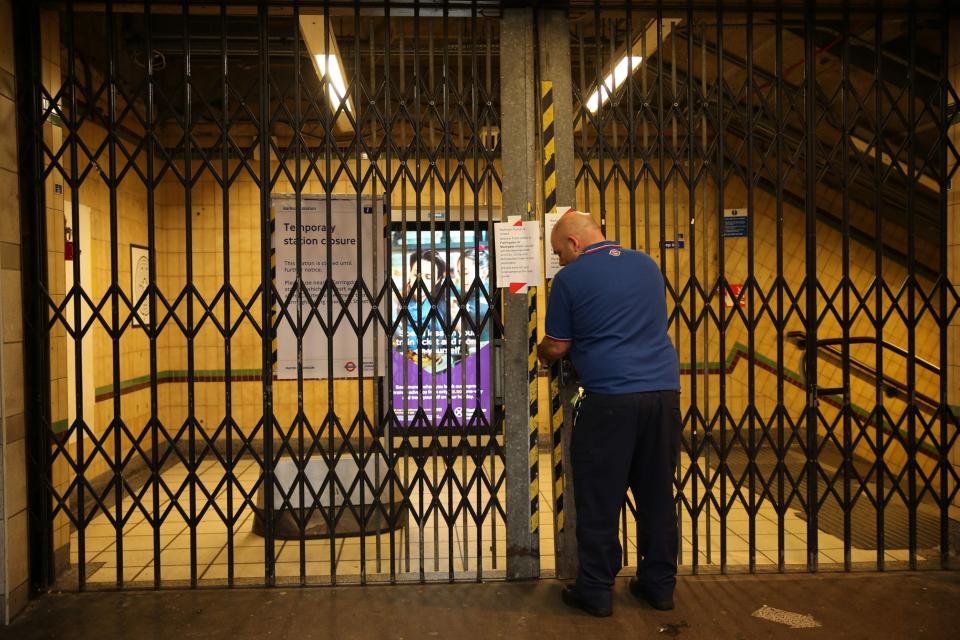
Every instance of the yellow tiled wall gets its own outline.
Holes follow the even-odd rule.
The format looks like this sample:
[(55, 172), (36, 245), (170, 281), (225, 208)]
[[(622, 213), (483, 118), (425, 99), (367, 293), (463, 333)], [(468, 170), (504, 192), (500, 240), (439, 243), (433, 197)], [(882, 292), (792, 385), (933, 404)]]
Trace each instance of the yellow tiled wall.
[[(67, 416), (66, 332), (62, 324), (58, 323), (51, 328), (49, 339), (50, 358), (51, 396), (50, 419), (54, 429), (61, 430), (65, 427)], [(49, 88), (51, 95), (56, 95), (61, 86), (59, 51), (59, 21), (57, 13), (44, 11), (41, 15), (41, 69), (44, 85)], [(64, 261), (63, 201), (62, 192), (56, 193), (54, 185), (56, 179), (52, 176), (45, 182), (45, 193), (48, 261), (52, 265), (60, 264)], [(48, 273), (47, 290), (52, 304), (59, 306), (63, 301), (65, 293), (64, 273), (62, 269), (50, 269)], [(69, 483), (68, 466), (62, 458), (55, 458), (52, 465), (53, 485), (59, 493), (64, 494)], [(44, 145), (57, 150), (63, 142), (62, 130), (50, 121), (43, 125)], [(61, 549), (69, 543), (68, 519), (60, 516), (54, 524), (54, 549)]]
[[(684, 186), (667, 184), (662, 214), (659, 194), (654, 183), (650, 195), (636, 193), (636, 230), (630, 227), (629, 189), (621, 188), (618, 202), (609, 188), (604, 203), (608, 237), (618, 238), (626, 245), (643, 247), (648, 223), (651, 255), (663, 264), (669, 286), (673, 287), (683, 313), (691, 319), (691, 297), (699, 313), (704, 307), (704, 297), (684, 290), (690, 280), (691, 254), (689, 195)], [(777, 212), (775, 196), (755, 188), (751, 212), (753, 237), (723, 240), (723, 275), (729, 284), (748, 282), (748, 245), (753, 247), (753, 275), (756, 280), (754, 350), (758, 360), (776, 368), (777, 342), (775, 282), (777, 275)], [(723, 310), (715, 294), (710, 304), (720, 320), (705, 316), (696, 331), (696, 348), (691, 346), (693, 320), (679, 319), (679, 353), (682, 364), (724, 363), (737, 352), (747, 356), (749, 307), (743, 308), (744, 318), (732, 310)], [(709, 291), (719, 277), (719, 244), (718, 208), (748, 208), (747, 189), (735, 179), (727, 184), (720, 204), (714, 184), (696, 191), (693, 268), (696, 279)], [(842, 233), (822, 220), (816, 224), (817, 283), (824, 290), (816, 295), (820, 322), (818, 338), (842, 338), (842, 294), (838, 294), (843, 276)], [(806, 259), (806, 218), (801, 208), (783, 204), (783, 276), (799, 307), (790, 313), (790, 294), (785, 294), (785, 333), (804, 330)], [(737, 424), (748, 408), (749, 360), (741, 359), (726, 378), (726, 397), (718, 397), (719, 375), (698, 379), (697, 405), (710, 407), (709, 417), (723, 405), (732, 415)], [(874, 311), (876, 291), (870, 289), (875, 277), (875, 246), (851, 240), (849, 244), (849, 277), (855, 291), (866, 298), (870, 314)], [(940, 337), (935, 317), (929, 310), (920, 315), (914, 333), (916, 355), (938, 366)], [(884, 254), (882, 279), (893, 293), (883, 297), (883, 308), (890, 309), (895, 301), (906, 314), (906, 295), (896, 299), (909, 274), (906, 265)], [(776, 407), (776, 374), (759, 366), (754, 369), (756, 383), (754, 401), (762, 419), (769, 419)], [(872, 382), (852, 376), (850, 402), (868, 412), (876, 405), (876, 387)], [(882, 339), (906, 349), (909, 336), (907, 323), (894, 311), (882, 325)], [(873, 337), (876, 333), (867, 311), (855, 312), (859, 301), (851, 289), (849, 335)], [(800, 420), (807, 402), (803, 390), (789, 383), (785, 384), (785, 403), (793, 419)], [(842, 369), (819, 359), (817, 380), (820, 387), (841, 387)], [(841, 194), (822, 186), (817, 191), (817, 206), (841, 217)], [(918, 366), (916, 390), (939, 399), (939, 377)], [(876, 221), (865, 208), (849, 202), (850, 221), (869, 233)], [(884, 354), (884, 374), (906, 382), (906, 359)], [(783, 368), (796, 374), (801, 372), (802, 351), (789, 342), (784, 345)], [(580, 184), (578, 207), (588, 200), (593, 203), (591, 212), (599, 220), (600, 205), (596, 188)], [(850, 355), (873, 368), (876, 361), (875, 346), (852, 346)], [(907, 459), (903, 449), (894, 443), (883, 459), (896, 473)], [(683, 233), (686, 245), (683, 250), (659, 249), (661, 219), (668, 241)], [(887, 397), (883, 404), (895, 422), (905, 414), (905, 402)], [(902, 244), (904, 233), (888, 222), (882, 229), (887, 242)], [(859, 454), (872, 459), (868, 442), (876, 442), (872, 426), (857, 448)], [(934, 456), (922, 455), (917, 459), (927, 473), (935, 466)], [(821, 409), (831, 424), (838, 409), (822, 401)], [(932, 290), (933, 280), (920, 274), (919, 283), (928, 296)], [(685, 395), (692, 402), (689, 376), (682, 376)], [(724, 346), (721, 350), (719, 325), (724, 324)], [(826, 310), (830, 300), (839, 318)], [(762, 309), (767, 295), (770, 312)], [(676, 323), (670, 331), (676, 342)], [(672, 312), (674, 306), (668, 294), (668, 307)], [(842, 444), (842, 428), (835, 431)], [(918, 314), (923, 305), (916, 296)], [(860, 428), (853, 423), (854, 438)], [(711, 390), (704, 396), (705, 382)], [(923, 428), (917, 423), (918, 438)], [(708, 271), (704, 281), (704, 260)], [(906, 421), (900, 427), (906, 433)]]
[[(263, 309), (256, 299), (247, 318), (239, 319), (240, 307), (254, 300), (262, 279), (260, 193), (253, 179), (243, 172), (226, 192), (195, 158), (191, 170), (200, 174), (188, 191), (170, 170), (153, 192), (155, 247), (158, 293), (167, 302), (158, 302), (155, 323), (164, 323), (157, 341), (157, 415), (169, 434), (176, 434), (191, 413), (207, 436), (216, 432), (226, 413), (224, 337), (208, 316), (190, 341), (173, 316), (186, 325), (188, 304), (192, 303), (194, 325), (209, 312), (223, 325), (225, 302), (220, 290), (228, 280), (238, 299), (229, 302), (236, 331), (230, 338), (231, 370), (236, 378), (261, 374)], [(681, 291), (694, 273), (698, 279), (707, 268), (706, 287), (718, 278), (717, 186), (708, 183), (705, 194), (695, 193), (695, 239), (690, 237), (689, 196), (682, 185), (668, 187), (662, 198), (654, 183), (637, 193), (632, 222), (628, 190), (609, 190), (604, 205), (609, 235), (663, 259), (669, 281)], [(148, 245), (148, 192), (134, 172), (128, 173), (116, 192), (116, 244), (111, 235), (113, 218), (108, 185), (94, 170), (76, 196), (91, 209), (93, 277), (91, 296), (106, 324), (112, 324), (113, 308), (109, 290), (113, 283), (130, 296), (130, 244)], [(92, 433), (102, 434), (109, 424), (120, 418), (130, 431), (121, 438), (117, 454), (125, 455), (146, 426), (151, 412), (150, 388), (141, 386), (151, 373), (149, 339), (139, 327), (127, 326), (117, 342), (99, 321), (90, 330), (95, 352), (95, 382), (98, 396)], [(752, 272), (761, 291), (769, 293), (776, 279), (776, 203), (772, 194), (756, 189), (751, 213), (753, 238), (724, 240), (724, 278), (738, 284), (747, 280), (747, 245), (752, 242), (755, 260)], [(726, 396), (719, 397), (719, 375), (699, 378), (696, 402), (715, 411), (721, 403), (737, 422), (751, 402), (764, 420), (775, 411), (775, 374), (740, 357), (727, 376)], [(677, 346), (683, 363), (694, 370), (712, 364), (724, 366), (748, 347), (750, 333), (743, 318), (733, 316), (721, 340), (716, 321), (708, 317), (696, 334), (696, 348), (682, 325)], [(445, 193), (435, 180), (418, 192), (411, 180), (394, 189), (393, 208), (440, 210), (463, 205), (470, 216), (473, 190), (455, 185)], [(801, 209), (783, 206), (783, 276), (795, 296), (805, 277), (805, 217)], [(838, 288), (843, 271), (840, 232), (823, 222), (817, 222), (817, 277), (826, 294), (819, 296), (820, 307)], [(262, 438), (263, 383), (255, 379), (234, 381), (230, 412), (242, 434)], [(55, 423), (66, 418), (65, 349), (70, 346), (61, 325), (52, 330), (53, 410)], [(874, 247), (854, 242), (850, 243), (850, 281), (865, 295), (874, 277)], [(50, 264), (62, 263), (63, 196), (55, 192), (53, 177), (48, 187)], [(354, 381), (334, 380), (332, 400), (345, 432), (360, 407), (360, 393)], [(302, 405), (317, 430), (331, 402), (327, 381), (304, 381)], [(288, 429), (297, 411), (297, 382), (277, 381), (274, 385), (274, 409), (279, 428)], [(939, 336), (932, 313), (927, 312), (915, 328), (916, 353), (939, 366)], [(757, 361), (775, 361), (779, 343), (772, 317), (760, 318), (752, 335)], [(869, 411), (875, 403), (875, 385), (853, 378), (850, 402)], [(906, 324), (895, 314), (883, 325), (884, 339), (905, 348), (909, 339)], [(885, 257), (882, 278), (895, 293), (906, 279), (907, 269), (900, 263)], [(783, 387), (789, 414), (798, 420), (807, 401), (803, 389), (789, 383)], [(745, 186), (733, 181), (723, 190), (724, 207), (747, 207)], [(46, 51), (45, 81), (53, 93), (59, 84), (59, 51)], [(688, 247), (659, 255), (660, 219), (669, 240), (684, 232)], [(821, 362), (818, 384), (830, 387), (840, 386), (840, 369)], [(938, 379), (918, 369), (917, 390), (939, 398)], [(824, 188), (817, 192), (817, 205), (839, 215), (838, 194)], [(597, 194), (580, 186), (577, 206), (601, 214)], [(874, 326), (862, 311), (849, 327), (851, 335), (872, 335)], [(801, 351), (788, 343), (782, 364), (789, 371), (800, 372)], [(851, 220), (863, 229), (872, 229), (871, 212), (851, 204)], [(895, 379), (905, 379), (905, 361), (884, 357), (885, 372)], [(63, 297), (62, 270), (51, 269), (50, 293), (55, 303)], [(480, 190), (477, 204), (499, 206), (501, 197), (496, 186)], [(81, 135), (90, 148), (98, 148), (105, 132), (88, 124)], [(819, 336), (840, 336), (841, 322), (826, 314)], [(900, 469), (906, 456), (896, 444), (884, 456), (890, 467)], [(799, 314), (806, 308), (802, 299), (782, 331), (803, 330)], [(874, 347), (855, 347), (852, 355), (872, 365), (876, 360)], [(373, 414), (374, 387), (368, 380), (362, 392), (365, 412)], [(87, 470), (90, 477), (108, 472), (107, 461), (101, 455)], [(886, 408), (896, 420), (906, 410), (902, 401), (886, 399)], [(57, 127), (47, 126), (48, 144), (57, 148), (62, 140)], [(271, 191), (281, 193), (293, 191), (282, 176)], [(350, 193), (349, 180), (341, 176), (334, 193)], [(321, 193), (321, 185), (314, 176), (303, 192)], [(125, 303), (118, 309), (120, 325), (127, 323), (130, 313)], [(884, 235), (895, 244), (903, 238), (888, 225)], [(690, 375), (683, 377), (685, 397), (693, 401)], [(747, 391), (750, 372), (755, 376), (755, 396), (750, 398)], [(195, 371), (193, 390), (183, 379), (188, 369)], [(60, 487), (66, 482), (65, 468), (54, 471)], [(687, 314), (691, 304), (689, 289), (680, 305)], [(924, 470), (932, 469), (933, 459), (925, 456), (920, 459)], [(711, 304), (717, 314), (724, 312), (716, 294)], [(824, 404), (823, 413), (831, 418), (837, 410)], [(116, 416), (115, 386), (122, 390)], [(920, 282), (927, 291), (933, 285), (927, 277)], [(857, 449), (869, 457), (866, 440)], [(545, 392), (541, 418), (547, 419)], [(51, 32), (44, 42), (60, 41)], [(691, 242), (699, 247), (691, 261)], [(648, 224), (651, 243), (643, 241)], [(370, 163), (360, 161), (361, 173)], [(703, 226), (708, 240), (702, 245)]]
[[(159, 193), (158, 263), (167, 267), (160, 272), (160, 289), (171, 302), (187, 285), (188, 266), (199, 297), (209, 306), (225, 282), (225, 269), (230, 268), (229, 282), (244, 305), (254, 300), (261, 282), (261, 246), (260, 192), (250, 177), (241, 178), (226, 192), (208, 172), (197, 181), (188, 193), (178, 181), (166, 180)], [(263, 360), (260, 332), (249, 318), (244, 318), (230, 341), (233, 375), (259, 374)], [(193, 370), (205, 374), (222, 375), (225, 368), (224, 335), (208, 319), (192, 343)], [(255, 381), (234, 382), (231, 413), (243, 433), (252, 434), (263, 414), (262, 384)], [(199, 383), (194, 400), (194, 414), (208, 430), (215, 430), (225, 415), (224, 385)], [(163, 371), (186, 371), (191, 347), (182, 331), (172, 324), (161, 335), (158, 368)], [(347, 379), (333, 381), (334, 409), (344, 428), (334, 432), (337, 440), (350, 431), (350, 423), (359, 412), (360, 394), (356, 383)], [(329, 393), (327, 380), (304, 380), (303, 411), (317, 430), (328, 410)], [(164, 384), (160, 415), (165, 423), (180, 424), (188, 417), (187, 383)], [(289, 429), (297, 412), (297, 381), (274, 381), (274, 412), (280, 428)], [(461, 205), (460, 188), (451, 189), (451, 198), (445, 203), (439, 186), (435, 188), (432, 203), (429, 188), (421, 194), (421, 207), (440, 211), (446, 206), (457, 208)], [(394, 191), (392, 208), (401, 209), (405, 204), (412, 219), (417, 194), (410, 184)], [(374, 381), (366, 380), (362, 394), (365, 414), (374, 416)], [(314, 177), (307, 181), (303, 193), (322, 193), (322, 184)], [(343, 176), (334, 190), (334, 194), (351, 194), (349, 179)], [(273, 193), (292, 193), (293, 187), (283, 179), (273, 186)], [(212, 312), (223, 327), (225, 318), (222, 297)], [(259, 298), (249, 312), (258, 326), (262, 320)], [(469, 218), (474, 203), (470, 189), (463, 190), (470, 197), (463, 201)], [(233, 322), (239, 317), (239, 303), (231, 299)], [(187, 210), (192, 250), (187, 258)], [(195, 322), (204, 314), (198, 302), (195, 306)], [(186, 324), (185, 303), (178, 317)], [(494, 205), (499, 207), (499, 195), (494, 188)], [(224, 241), (229, 241), (230, 250), (225, 256)], [(363, 162), (361, 171), (366, 171), (370, 163)]]
[[(188, 267), (195, 290), (194, 323), (198, 323), (224, 283), (228, 265), (231, 283), (243, 305), (254, 299), (261, 279), (259, 191), (250, 177), (240, 177), (226, 193), (207, 171), (196, 180), (189, 192), (170, 173), (154, 192), (158, 285), (160, 294), (172, 305), (186, 289)], [(175, 434), (190, 415), (188, 385), (181, 377), (187, 370), (191, 348), (196, 382), (192, 402), (198, 425), (209, 435), (216, 431), (226, 413), (222, 377), (225, 366), (224, 336), (207, 317), (190, 345), (183, 330), (170, 318), (158, 338), (158, 416), (169, 432)], [(716, 320), (704, 319), (710, 330), (698, 329), (696, 352), (691, 354), (690, 334), (682, 324), (678, 346), (683, 364), (701, 367), (704, 363), (731, 365), (723, 404), (733, 417), (728, 429), (743, 416), (749, 403), (747, 346), (749, 338), (745, 320), (735, 315), (725, 329), (722, 351)], [(754, 242), (754, 276), (765, 296), (772, 289), (776, 276), (776, 204), (773, 196), (757, 189), (753, 195), (753, 239), (727, 239), (724, 243), (724, 272), (728, 282), (744, 282), (747, 277), (747, 243)], [(118, 253), (121, 288), (129, 293), (129, 242), (146, 244), (145, 192), (139, 182), (127, 178), (118, 201), (120, 247)], [(786, 204), (783, 209), (784, 278), (795, 297), (800, 291), (805, 273), (804, 212)], [(108, 192), (99, 186), (86, 189), (80, 200), (93, 208), (97, 232), (94, 251), (95, 287), (101, 298), (110, 282)], [(698, 226), (693, 268), (700, 279), (707, 260), (709, 286), (717, 279), (718, 230), (716, 194), (708, 189), (706, 207), (700, 190), (696, 195), (698, 225), (706, 225), (706, 248)], [(262, 356), (260, 335), (253, 323), (261, 321), (259, 300), (231, 337), (231, 367), (236, 377), (259, 373)], [(832, 226), (817, 222), (817, 274), (825, 293), (818, 297), (821, 307), (839, 286), (842, 273), (841, 234)], [(674, 238), (674, 208), (687, 242), (686, 248), (663, 255), (669, 282), (687, 283), (690, 267), (688, 196), (681, 188), (675, 209), (671, 188), (665, 195), (666, 238)], [(262, 436), (263, 385), (254, 379), (233, 382), (231, 414), (241, 434)], [(121, 387), (149, 375), (148, 341), (142, 333), (127, 328), (121, 340)], [(619, 221), (614, 201), (607, 202), (608, 235), (617, 236), (628, 245), (642, 240), (646, 221), (641, 207), (635, 208), (636, 229), (631, 228), (626, 190), (621, 192)], [(850, 242), (850, 280), (863, 296), (873, 279), (874, 247)], [(333, 382), (334, 407), (344, 426), (334, 434), (340, 439), (359, 409), (357, 384), (344, 379)], [(149, 416), (149, 390), (143, 389), (122, 395), (121, 415), (136, 437)], [(755, 361), (776, 366), (777, 340), (774, 320), (767, 315), (758, 320), (754, 338)], [(297, 410), (296, 381), (275, 381), (274, 406), (279, 429), (289, 429)], [(776, 407), (775, 374), (756, 365), (754, 403), (762, 419), (769, 419)], [(325, 381), (307, 380), (304, 384), (303, 408), (315, 429), (327, 412), (328, 385)], [(938, 364), (939, 342), (934, 317), (926, 312), (915, 331), (917, 355)], [(97, 391), (113, 385), (112, 345), (104, 330), (97, 329)], [(719, 376), (714, 373), (704, 396), (705, 379), (698, 378), (697, 404), (715, 411), (720, 407)], [(869, 411), (875, 404), (875, 386), (856, 378), (851, 381), (851, 403)], [(783, 391), (790, 416), (800, 421), (806, 401), (803, 389), (787, 382)], [(883, 326), (885, 340), (906, 347), (906, 326), (895, 313)], [(896, 292), (906, 277), (906, 266), (891, 259), (884, 259), (884, 280)], [(742, 184), (730, 183), (724, 193), (724, 207), (747, 207), (747, 193)], [(840, 386), (840, 369), (821, 361), (818, 378), (820, 386)], [(650, 193), (650, 238), (659, 242), (659, 192)], [(799, 374), (802, 353), (793, 344), (785, 344), (783, 367)], [(850, 327), (850, 335), (871, 335), (874, 327), (865, 313), (861, 311)], [(937, 379), (918, 369), (917, 389), (938, 398)], [(97, 402), (97, 425), (109, 424), (114, 412), (111, 398)], [(840, 337), (841, 323), (827, 313), (820, 327), (820, 336)], [(884, 358), (885, 372), (893, 378), (905, 379), (903, 359)], [(885, 462), (897, 471), (907, 458), (896, 443), (885, 454)], [(806, 311), (803, 297), (785, 325), (784, 332), (804, 329), (798, 314)], [(818, 193), (818, 205), (831, 211), (837, 207), (837, 194), (825, 189)], [(875, 360), (874, 347), (854, 347), (852, 355), (872, 366)], [(869, 230), (869, 213), (851, 203), (851, 219)], [(905, 403), (887, 398), (884, 405), (896, 421), (902, 414)], [(435, 191), (433, 204), (424, 189), (422, 207), (443, 208), (442, 190)], [(374, 389), (369, 381), (363, 391), (365, 410), (372, 416)], [(224, 304), (221, 296), (210, 312), (223, 324)], [(171, 312), (186, 324), (186, 297)], [(873, 430), (868, 438), (860, 441), (857, 452), (869, 457)], [(320, 193), (320, 183), (311, 179), (304, 193)], [(923, 454), (920, 466), (929, 471), (936, 461)], [(291, 187), (281, 182), (273, 187), (273, 193), (291, 192)], [(349, 193), (349, 183), (341, 178), (336, 192)], [(831, 421), (837, 410), (824, 403), (823, 412)], [(240, 304), (233, 299), (230, 311), (236, 323)], [(404, 192), (409, 207), (416, 199), (410, 186)], [(686, 397), (690, 398), (690, 376), (683, 376)], [(158, 303), (158, 320), (171, 314)], [(680, 305), (689, 314), (690, 291)], [(453, 189), (452, 207), (458, 206), (459, 189)], [(659, 261), (661, 252), (654, 246), (650, 253)], [(401, 194), (396, 193), (394, 207), (401, 206)], [(187, 259), (188, 226), (192, 249)], [(929, 290), (930, 280), (921, 279), (922, 286)], [(716, 295), (712, 307), (721, 312)], [(109, 303), (102, 312), (109, 321)], [(883, 231), (893, 237), (889, 225)]]
[[(98, 401), (95, 408), (84, 407), (82, 418), (88, 428), (85, 455), (93, 458), (86, 474), (92, 478), (108, 472), (108, 459), (94, 454), (89, 444), (90, 437), (102, 437), (114, 419), (113, 383), (115, 359), (119, 370), (119, 382), (126, 387), (149, 373), (149, 342), (144, 330), (131, 322), (131, 244), (147, 246), (146, 189), (132, 172), (119, 185), (113, 206), (106, 177), (94, 168), (87, 176), (77, 193), (65, 189), (68, 203), (75, 198), (81, 204), (90, 207), (90, 242), (92, 282), (87, 294), (91, 300), (80, 304), (96, 312), (83, 340), (93, 340), (94, 371), (81, 371), (82, 376), (93, 376)], [(115, 439), (110, 438), (107, 447), (111, 452), (124, 456), (129, 449), (132, 434), (135, 439), (149, 419), (149, 389), (140, 389), (121, 394), (119, 417), (129, 430), (129, 435), (121, 429), (120, 452), (113, 452)], [(81, 128), (81, 139), (90, 149), (100, 148), (105, 136), (103, 129), (91, 124)], [(113, 234), (111, 220), (111, 206), (116, 208), (116, 298), (113, 292)], [(114, 327), (114, 303), (116, 299), (119, 326), (126, 326), (115, 343), (108, 328)], [(67, 209), (58, 226), (62, 233), (64, 221), (72, 226), (72, 209)], [(76, 174), (81, 174), (90, 167), (82, 155)], [(105, 151), (96, 162), (101, 169), (109, 168)], [(70, 337), (67, 348), (75, 348), (74, 340)]]
[[(0, 141), (0, 314), (2, 318), (0, 325), (0, 385), (2, 389), (2, 411), (0, 415), (0, 546), (0, 623), (6, 623), (26, 605), (28, 594), (28, 531), (26, 449), (24, 412), (24, 373), (20, 251), (19, 196), (16, 136), (7, 134)], [(0, 0), (0, 121), (12, 127), (15, 120), (15, 101), (12, 8), (11, 0)]]
[[(960, 189), (950, 188), (947, 213), (948, 222), (947, 255), (949, 281), (956, 286), (960, 281)], [(952, 407), (960, 406), (960, 314), (952, 318), (948, 332), (948, 345), (947, 352), (950, 358), (946, 370), (950, 384), (948, 388), (948, 401)], [(956, 87), (960, 86), (960, 47), (952, 46), (950, 50), (949, 68), (948, 73), (951, 86)], [(949, 459), (954, 468), (960, 467), (960, 440), (950, 450)], [(948, 132), (954, 148), (960, 146), (960, 124), (954, 123)], [(956, 42), (960, 35), (960, 20), (951, 18), (950, 25), (951, 42)], [(960, 510), (960, 493), (953, 499), (954, 511)], [(953, 181), (955, 186), (958, 178), (954, 177)], [(957, 517), (956, 512), (951, 515)]]
[[(258, 378), (262, 365), (261, 316), (261, 242), (260, 191), (252, 178), (242, 174), (226, 192), (209, 172), (203, 172), (188, 191), (170, 172), (154, 189), (154, 220), (158, 297), (155, 321), (163, 325), (157, 340), (157, 416), (172, 440), (193, 412), (197, 427), (211, 437), (226, 417), (226, 391), (223, 379), (226, 363), (225, 337), (219, 327), (235, 327), (230, 339), (232, 382), (230, 415), (243, 438), (262, 439), (263, 384)], [(131, 431), (120, 439), (119, 455), (125, 455), (147, 424), (150, 416), (149, 387), (128, 392), (150, 378), (149, 340), (141, 329), (128, 325), (119, 341), (120, 418)], [(112, 325), (112, 300), (108, 294), (112, 281), (109, 188), (93, 173), (80, 190), (79, 202), (91, 207), (94, 281), (91, 295), (108, 327)], [(141, 181), (130, 172), (117, 189), (117, 281), (124, 294), (130, 296), (130, 244), (148, 244), (147, 194)], [(106, 328), (98, 321), (90, 331), (95, 348), (97, 401), (94, 433), (101, 434), (114, 419), (114, 345)], [(334, 431), (336, 441), (347, 435), (356, 440), (360, 433), (349, 426), (360, 410), (360, 393), (355, 381), (337, 379), (332, 383), (335, 412), (342, 426)], [(437, 185), (421, 194), (421, 209), (465, 208), (465, 218), (472, 218), (474, 204), (486, 205), (493, 194), (493, 206), (500, 207), (497, 188), (485, 189), (476, 204), (468, 187), (462, 191), (469, 197), (461, 203), (460, 188), (453, 188), (447, 201)], [(319, 431), (328, 410), (329, 386), (326, 380), (305, 380), (303, 387), (303, 409), (314, 430)], [(274, 412), (278, 429), (288, 430), (296, 417), (298, 402), (296, 381), (274, 381)], [(408, 182), (394, 191), (393, 209), (406, 209), (408, 218), (415, 216), (416, 192)], [(362, 392), (364, 411), (372, 418), (376, 390), (372, 380), (366, 380)], [(87, 144), (98, 145), (104, 132), (90, 125), (82, 133)], [(91, 478), (108, 471), (106, 457), (100, 456), (87, 471)], [(226, 324), (226, 271), (236, 296), (229, 299), (231, 323)], [(195, 336), (188, 341), (188, 301), (192, 296)], [(321, 184), (315, 177), (308, 181), (303, 193), (322, 193)], [(351, 193), (348, 178), (341, 178), (334, 192), (340, 194)], [(281, 181), (273, 186), (273, 193), (292, 193), (292, 186)], [(123, 326), (131, 312), (121, 302), (119, 321)], [(192, 397), (185, 375), (192, 367), (194, 382)], [(217, 440), (222, 445), (227, 435), (221, 430)], [(248, 313), (241, 308), (252, 303)], [(188, 436), (180, 435), (181, 446)]]

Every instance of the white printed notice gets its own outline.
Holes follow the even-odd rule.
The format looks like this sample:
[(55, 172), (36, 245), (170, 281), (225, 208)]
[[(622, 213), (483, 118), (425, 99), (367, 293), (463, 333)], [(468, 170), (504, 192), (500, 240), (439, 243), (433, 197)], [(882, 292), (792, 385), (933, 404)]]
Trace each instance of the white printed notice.
[[(299, 230), (296, 217), (296, 199), (291, 193), (272, 197), (275, 220), (273, 239), (276, 262), (276, 287), (281, 302), (274, 306), (275, 319), (279, 318), (277, 333), (277, 378), (296, 379), (298, 374), (297, 351), (297, 294), (293, 294), (297, 273), (297, 245), (300, 247), (300, 274), (306, 291), (299, 298), (303, 378), (308, 379), (329, 378), (331, 361), (333, 378), (373, 374), (374, 360), (374, 333), (378, 334), (378, 346), (384, 350), (387, 340), (379, 322), (366, 322), (373, 310), (373, 300), (357, 286), (358, 274), (374, 296), (383, 283), (373, 280), (373, 243), (382, 236), (381, 203), (365, 196), (360, 203), (359, 228), (356, 196), (332, 196), (328, 218), (326, 195), (301, 195)], [(322, 293), (327, 282), (338, 290), (339, 296)], [(325, 326), (336, 326), (331, 344)], [(362, 336), (363, 358), (359, 361)], [(285, 304), (286, 314), (281, 314), (281, 304)]]
[(539, 220), (523, 221), (517, 218), (516, 222), (495, 223), (496, 286), (509, 289), (510, 294), (525, 290), (529, 286), (538, 286), (541, 278), (541, 266), (542, 256), (540, 251), (541, 241)]
[(544, 219), (544, 238), (545, 272), (546, 279), (552, 279), (560, 269), (559, 257), (554, 253), (551, 242), (551, 237), (553, 229), (561, 216), (572, 208), (571, 207), (557, 207), (557, 211), (545, 214)]

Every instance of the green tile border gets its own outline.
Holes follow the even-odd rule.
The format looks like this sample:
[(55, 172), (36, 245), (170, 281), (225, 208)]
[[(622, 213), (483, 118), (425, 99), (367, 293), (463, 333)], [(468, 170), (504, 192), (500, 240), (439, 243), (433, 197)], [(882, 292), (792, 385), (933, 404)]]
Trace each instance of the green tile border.
[[(696, 363), (695, 369), (698, 373), (703, 372), (719, 374), (721, 370), (728, 375), (733, 373), (741, 359), (750, 362), (749, 347), (739, 342), (735, 342), (725, 359), (722, 366), (719, 362)], [(223, 382), (226, 376), (226, 369), (210, 369), (208, 370), (194, 370), (193, 375), (194, 382)], [(120, 382), (121, 395), (148, 388), (150, 383), (150, 376), (140, 376)], [(163, 370), (156, 373), (159, 383), (185, 382), (189, 374), (188, 370)], [(261, 381), (261, 369), (234, 369), (231, 376), (234, 382)], [(776, 361), (758, 352), (753, 353), (753, 362), (762, 369), (774, 374), (779, 373)], [(784, 383), (803, 389), (805, 385), (800, 374), (783, 366)], [(106, 385), (96, 388), (96, 400), (100, 402), (113, 398), (114, 385)], [(882, 428), (884, 432), (902, 441), (906, 438), (905, 433), (885, 419)], [(867, 420), (871, 412), (851, 402), (850, 408), (859, 417), (871, 424), (873, 420)], [(917, 444), (921, 451), (934, 457), (939, 455), (937, 448), (928, 442), (921, 442)], [(689, 363), (680, 363), (680, 372), (684, 375), (690, 375), (694, 369)], [(53, 431), (57, 433), (66, 429), (66, 419), (54, 424)], [(822, 398), (821, 401), (838, 409), (842, 407), (840, 403), (830, 398)], [(960, 416), (960, 405), (949, 405), (950, 415), (955, 417)]]
[[(215, 381), (226, 377), (226, 369), (212, 369), (210, 370), (194, 370), (194, 378), (200, 381)], [(120, 386), (121, 394), (129, 390), (137, 390), (150, 382), (150, 376), (146, 375), (121, 381)], [(189, 370), (166, 370), (157, 372), (157, 378), (160, 383), (174, 381), (178, 378), (185, 378), (189, 375)], [(231, 372), (233, 378), (260, 376), (261, 369), (235, 369)], [(96, 397), (104, 396), (113, 397), (114, 385), (110, 384), (95, 388)]]

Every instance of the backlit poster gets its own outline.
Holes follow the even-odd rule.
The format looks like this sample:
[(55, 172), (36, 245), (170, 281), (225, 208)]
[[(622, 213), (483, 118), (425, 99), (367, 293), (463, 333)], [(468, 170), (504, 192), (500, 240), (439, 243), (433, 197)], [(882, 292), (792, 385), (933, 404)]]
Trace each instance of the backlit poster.
[(490, 420), (491, 395), (490, 380), (492, 319), (491, 298), (491, 252), (486, 231), (452, 230), (448, 232), (411, 231), (391, 233), (391, 273), (396, 289), (403, 296), (393, 304), (397, 328), (392, 339), (392, 405), (401, 425), (449, 427), (478, 425)]

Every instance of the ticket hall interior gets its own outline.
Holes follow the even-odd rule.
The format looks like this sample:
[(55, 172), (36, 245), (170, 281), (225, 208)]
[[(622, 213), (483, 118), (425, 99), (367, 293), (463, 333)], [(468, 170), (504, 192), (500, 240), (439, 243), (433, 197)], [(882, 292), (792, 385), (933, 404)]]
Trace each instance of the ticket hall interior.
[[(681, 2), (310, 2), (0, 2), (0, 112), (11, 127), (0, 142), (0, 296), (3, 316), (2, 561), (7, 620), (47, 589), (62, 591), (453, 582), (570, 578), (575, 572), (575, 514), (568, 447), (578, 380), (566, 366), (541, 369), (530, 349), (540, 337), (553, 273), (548, 226), (568, 207), (595, 217), (608, 239), (651, 255), (664, 276), (670, 334), (680, 359), (682, 444), (675, 480), (681, 575), (924, 570), (954, 566), (960, 543), (958, 476), (960, 198), (951, 187), (960, 162), (957, 93), (960, 86), (960, 24), (941, 3), (765, 2), (728, 8)], [(633, 573), (643, 526), (628, 495), (621, 515), (622, 576)], [(534, 240), (519, 254), (510, 227), (526, 229)]]

